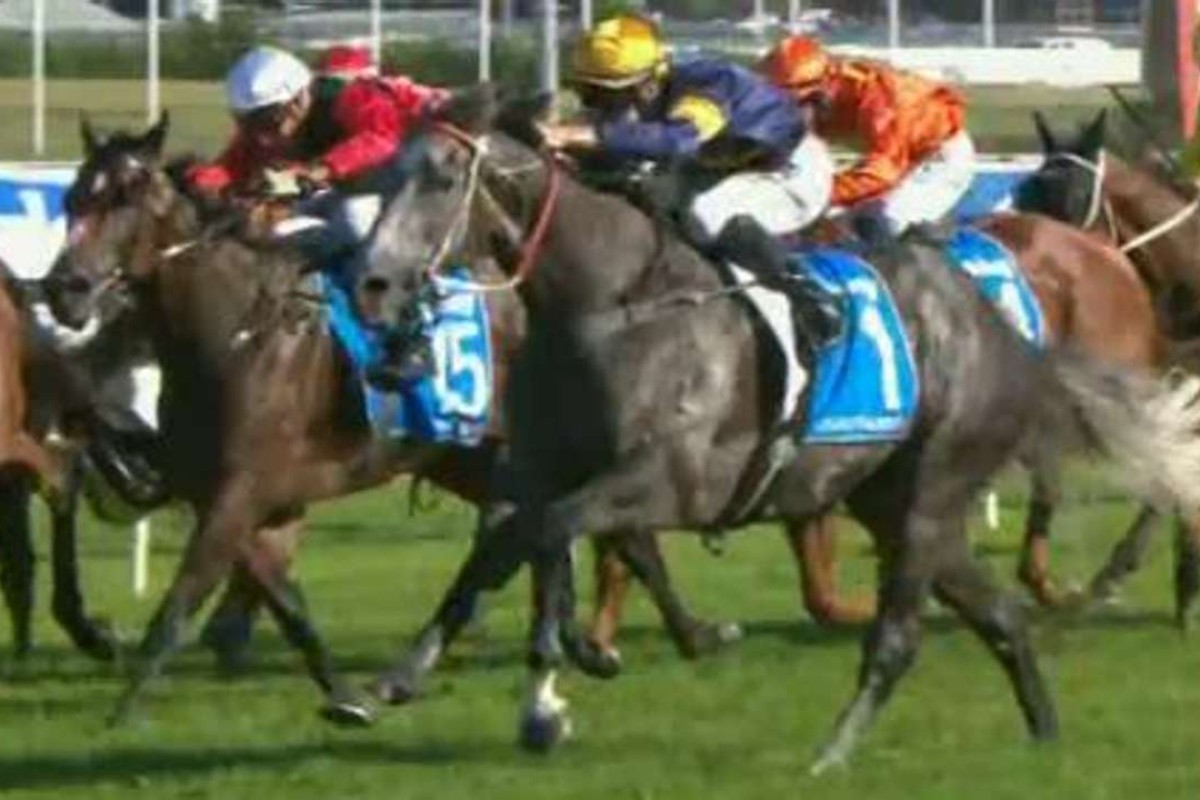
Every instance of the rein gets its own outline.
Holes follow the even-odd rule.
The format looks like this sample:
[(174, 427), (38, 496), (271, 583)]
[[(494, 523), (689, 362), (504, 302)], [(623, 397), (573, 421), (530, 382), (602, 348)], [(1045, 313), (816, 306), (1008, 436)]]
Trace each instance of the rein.
[[(538, 214), (528, 236), (520, 247), (520, 258), (515, 269), (507, 280), (496, 283), (484, 283), (475, 281), (455, 279), (456, 289), (480, 293), (512, 290), (521, 285), (531, 276), (547, 239), (550, 226), (558, 205), (562, 182), (561, 170), (551, 157), (546, 156), (543, 160), (519, 167), (504, 174), (513, 174), (545, 167), (547, 172), (547, 183)], [(501, 207), (483, 184), (483, 169), (489, 153), (487, 137), (474, 137), (465, 131), (447, 123), (441, 123), (437, 128), (473, 153), (468, 173), (468, 185), (455, 216), (425, 273), (435, 282), (442, 280), (438, 274), (449, 258), (456, 242), (469, 226), (471, 210), (477, 196), (483, 196), (496, 210)]]
[[(506, 281), (487, 283), (453, 278), (455, 290), (482, 293), (510, 290), (519, 287), (531, 276), (546, 239), (558, 204), (562, 182), (561, 167), (549, 153), (541, 159), (505, 170), (492, 167), (500, 176), (508, 176), (543, 168), (547, 170), (547, 185), (538, 214), (529, 235), (521, 245), (521, 256), (517, 267)], [(483, 199), (512, 231), (520, 230), (483, 182), (483, 166), (489, 154), (487, 138), (474, 136), (450, 124), (442, 123), (437, 128), (473, 153), (468, 173), (468, 186), (454, 218), (425, 271), (429, 279), (435, 283), (447, 280), (438, 274), (450, 256), (455, 244), (469, 223), (471, 208), (476, 197)], [(641, 302), (628, 304), (613, 309), (590, 312), (580, 324), (581, 332), (592, 337), (603, 337), (628, 328), (648, 323), (673, 309), (697, 307), (718, 299), (744, 295), (746, 289), (754, 284), (733, 285), (703, 292), (679, 291)]]
[(1200, 210), (1200, 195), (1169, 218), (1125, 243), (1121, 243), (1115, 213), (1110, 202), (1104, 197), (1103, 185), (1107, 177), (1107, 155), (1102, 151), (1097, 162), (1092, 162), (1076, 154), (1067, 152), (1055, 153), (1047, 157), (1046, 164), (1062, 161), (1084, 169), (1092, 176), (1092, 188), (1088, 214), (1082, 225), (1084, 229), (1093, 228), (1102, 211), (1111, 237), (1122, 254), (1128, 254), (1145, 246), (1174, 231)]

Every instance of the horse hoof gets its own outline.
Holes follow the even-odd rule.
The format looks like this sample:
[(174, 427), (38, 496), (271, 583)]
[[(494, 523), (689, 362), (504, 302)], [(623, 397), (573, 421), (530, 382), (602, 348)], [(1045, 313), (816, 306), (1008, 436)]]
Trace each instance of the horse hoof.
[(372, 726), (375, 720), (374, 715), (370, 708), (364, 703), (356, 701), (340, 701), (327, 704), (321, 708), (319, 713), (322, 718), (340, 727), (351, 728), (366, 728)]
[(616, 678), (621, 673), (623, 665), (620, 653), (616, 648), (602, 645), (589, 639), (580, 652), (573, 659), (578, 667), (586, 674), (591, 677), (604, 680), (610, 680)]
[(415, 682), (406, 677), (394, 676), (386, 676), (378, 679), (370, 687), (370, 693), (386, 705), (401, 705), (408, 704), (416, 700), (419, 695)]
[(86, 655), (100, 662), (107, 663), (116, 661), (121, 646), (121, 642), (115, 631), (114, 627), (109, 621), (101, 619), (87, 621), (74, 640), (78, 648)]
[(681, 655), (685, 658), (690, 660), (700, 658), (717, 653), (729, 645), (737, 643), (743, 638), (743, 632), (741, 626), (736, 623), (716, 623), (703, 625), (690, 637), (682, 643), (679, 648)]
[(536, 754), (548, 754), (571, 735), (571, 722), (565, 714), (557, 713), (534, 713), (526, 716), (522, 721), (520, 729), (520, 743), (523, 749)]

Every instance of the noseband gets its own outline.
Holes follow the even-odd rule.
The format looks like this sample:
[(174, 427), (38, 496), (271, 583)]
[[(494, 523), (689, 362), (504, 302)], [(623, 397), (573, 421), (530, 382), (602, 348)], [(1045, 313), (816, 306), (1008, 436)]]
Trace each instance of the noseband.
[(1121, 243), (1116, 218), (1110, 202), (1104, 196), (1103, 185), (1107, 177), (1107, 161), (1105, 152), (1101, 151), (1096, 163), (1073, 153), (1063, 152), (1049, 154), (1045, 164), (1051, 164), (1058, 160), (1086, 170), (1092, 177), (1092, 186), (1087, 217), (1081, 227), (1091, 230), (1103, 212), (1110, 235), (1122, 254), (1128, 254), (1143, 247), (1172, 232), (1200, 210), (1200, 195), (1169, 218), (1125, 243)]

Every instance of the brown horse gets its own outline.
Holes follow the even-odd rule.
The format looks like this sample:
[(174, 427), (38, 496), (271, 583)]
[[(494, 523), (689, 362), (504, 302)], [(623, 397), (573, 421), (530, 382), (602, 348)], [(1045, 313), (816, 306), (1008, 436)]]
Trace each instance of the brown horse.
[[(1102, 112), (1071, 141), (1060, 140), (1040, 112), (1033, 115), (1046, 157), (1041, 167), (1020, 187), (1016, 201), (1020, 208), (1047, 215), (1076, 226), (1119, 248), (1131, 259), (1151, 295), (1161, 329), (1171, 340), (1166, 363), (1191, 371), (1200, 370), (1200, 353), (1193, 340), (1200, 332), (1200, 266), (1195, 259), (1200, 246), (1200, 202), (1194, 187), (1157, 170), (1129, 163), (1105, 148), (1106, 114)], [(1187, 611), (1200, 586), (1200, 519), (1180, 520), (1176, 527), (1176, 611), (1179, 624), (1187, 625)], [(1127, 571), (1137, 567), (1153, 530), (1154, 514), (1146, 514), (1141, 534), (1123, 543), (1124, 552), (1114, 551), (1114, 562)]]
[(111, 361), (125, 351), (122, 328), (115, 326), (102, 337), (95, 338), (69, 356), (59, 352), (44, 332), (40, 332), (33, 321), (28, 294), (0, 263), (0, 584), (11, 621), (14, 652), (19, 660), (31, 651), (35, 563), (30, 515), (30, 500), (39, 490), (50, 511), (52, 534), (53, 616), (77, 648), (91, 656), (106, 661), (115, 655), (116, 639), (109, 625), (86, 614), (76, 556), (76, 511), (84, 475), (83, 442), (60, 437), (54, 446), (46, 444), (49, 429), (69, 427), (72, 433), (96, 432), (95, 400), (79, 371)]

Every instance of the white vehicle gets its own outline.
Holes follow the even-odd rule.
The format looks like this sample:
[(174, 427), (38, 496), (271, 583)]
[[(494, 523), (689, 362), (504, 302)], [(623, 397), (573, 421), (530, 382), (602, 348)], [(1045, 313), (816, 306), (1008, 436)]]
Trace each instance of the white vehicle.
[(782, 26), (782, 21), (778, 14), (765, 13), (761, 15), (752, 15), (736, 23), (735, 29), (744, 33), (756, 35), (763, 35)]
[(1017, 46), (1038, 49), (1082, 52), (1086, 53), (1090, 52), (1094, 53), (1110, 51), (1114, 49), (1113, 45), (1108, 41), (1094, 37), (1076, 36), (1058, 36), (1056, 37), (1041, 37), (1023, 42)]
[(803, 9), (795, 22), (788, 25), (788, 33), (796, 35), (809, 35), (828, 31), (838, 26), (842, 20), (835, 10), (826, 8)]

